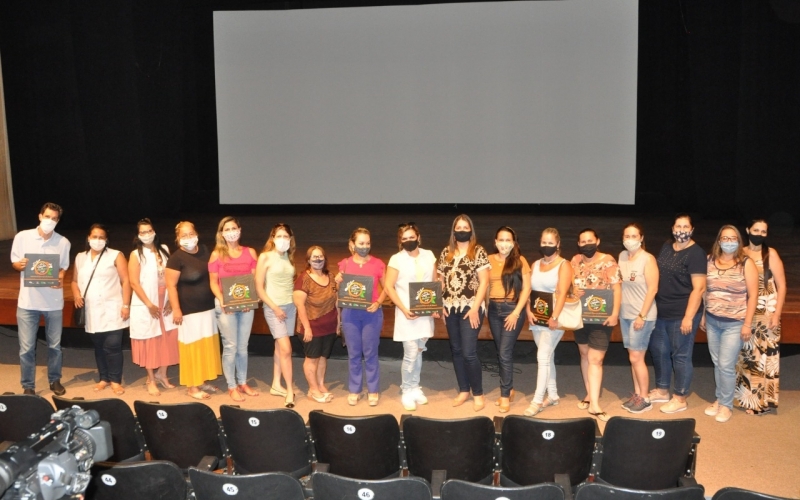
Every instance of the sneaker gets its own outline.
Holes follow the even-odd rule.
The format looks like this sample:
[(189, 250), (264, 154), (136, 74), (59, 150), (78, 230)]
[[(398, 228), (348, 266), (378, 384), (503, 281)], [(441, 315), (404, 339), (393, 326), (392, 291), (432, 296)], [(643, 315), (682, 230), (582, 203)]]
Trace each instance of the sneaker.
[(731, 419), (732, 413), (731, 409), (724, 406), (719, 406), (718, 414), (717, 412), (715, 419), (717, 422), (724, 423)]
[(637, 395), (639, 394), (631, 393), (630, 398), (621, 404), (622, 408), (628, 410), (633, 405), (636, 398), (640, 396)]
[(410, 392), (402, 395), (401, 400), (403, 406), (406, 411), (412, 411), (416, 410), (417, 406), (414, 392)]
[(685, 401), (683, 402), (674, 397), (668, 402), (668, 403), (660, 407), (660, 411), (664, 413), (670, 414), (679, 412), (684, 411), (688, 408), (688, 404)]
[(633, 404), (627, 408), (628, 411), (635, 414), (641, 413), (652, 410), (653, 407), (651, 402), (646, 399), (636, 395)]
[(711, 416), (715, 416), (719, 414), (720, 410), (720, 406), (718, 401), (715, 401), (715, 402), (704, 410), (705, 415)]
[(66, 389), (64, 388), (60, 382), (60, 380), (53, 381), (55, 382), (50, 383), (50, 388), (53, 392), (55, 395), (60, 396), (64, 395), (66, 393)]
[(667, 391), (666, 395), (664, 395), (656, 389), (654, 389), (649, 392), (647, 399), (652, 403), (666, 403), (670, 402), (669, 392)]
[(416, 403), (422, 405), (428, 404), (428, 400), (424, 394), (421, 388), (418, 388), (413, 391), (412, 390), (412, 395)]

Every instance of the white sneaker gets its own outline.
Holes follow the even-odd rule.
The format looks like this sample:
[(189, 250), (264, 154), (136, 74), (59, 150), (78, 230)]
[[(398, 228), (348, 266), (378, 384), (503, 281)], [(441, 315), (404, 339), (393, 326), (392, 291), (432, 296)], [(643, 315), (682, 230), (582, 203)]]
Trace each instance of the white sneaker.
[(414, 400), (417, 404), (423, 405), (428, 404), (428, 400), (426, 396), (424, 394), (421, 388), (416, 388), (412, 393)]
[(403, 407), (407, 411), (413, 411), (417, 408), (415, 396), (415, 392), (410, 392), (402, 395), (401, 399)]

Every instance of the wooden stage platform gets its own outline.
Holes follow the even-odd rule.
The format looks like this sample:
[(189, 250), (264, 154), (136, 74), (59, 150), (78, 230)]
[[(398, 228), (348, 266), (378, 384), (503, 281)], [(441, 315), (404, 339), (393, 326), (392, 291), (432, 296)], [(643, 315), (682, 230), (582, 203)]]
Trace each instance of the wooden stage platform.
[[(281, 221), (292, 225), (298, 245), (294, 260), (299, 270), (305, 268), (305, 250), (316, 243), (327, 250), (330, 269), (334, 272), (336, 263), (347, 255), (347, 239), (354, 228), (362, 226), (372, 231), (372, 253), (386, 262), (397, 249), (396, 231), (398, 222), (414, 220), (422, 233), (422, 247), (432, 249), (437, 256), (447, 241), (453, 218), (460, 212), (453, 208), (436, 214), (390, 215), (317, 215), (282, 213), (278, 215), (244, 215), (240, 217), (243, 228), (242, 243), (260, 250), (275, 223)], [(588, 216), (528, 214), (483, 215), (472, 213), (479, 241), (492, 253), (495, 229), (503, 225), (510, 225), (517, 233), (523, 253), (529, 261), (538, 258), (538, 238), (544, 227), (557, 227), (562, 235), (562, 254), (569, 259), (576, 251), (575, 241), (579, 230), (588, 227), (596, 228), (601, 238), (600, 250), (615, 256), (622, 250), (621, 229), (628, 222), (635, 219), (644, 226), (646, 243), (651, 251), (657, 251), (668, 237), (672, 220), (667, 216), (650, 216), (633, 219), (626, 216)], [(769, 243), (779, 251), (786, 267), (788, 294), (782, 317), (782, 343), (800, 344), (800, 237), (791, 227), (770, 227)], [(5, 263), (0, 268), (0, 325), (16, 325), (16, 301), (19, 288), (19, 274), (10, 267), (11, 240), (0, 242), (0, 255)], [(162, 240), (174, 248), (174, 225), (179, 220), (192, 220), (196, 225), (202, 243), (212, 248), (217, 222), (223, 216), (189, 215), (181, 219), (153, 220)], [(696, 220), (695, 240), (706, 250), (710, 249), (719, 227), (730, 221), (714, 220)], [(135, 234), (135, 225), (109, 225), (112, 248), (129, 251), (131, 241)], [(73, 303), (70, 286), (72, 272), (70, 268), (65, 286), (64, 327), (71, 327)], [(86, 231), (66, 230), (62, 232), (73, 244), (71, 255), (83, 250)], [(382, 337), (392, 338), (395, 308), (388, 302), (384, 306), (385, 319)], [(252, 333), (268, 335), (269, 331), (262, 314), (256, 313)], [(435, 338), (448, 338), (443, 322), (436, 321)], [(479, 338), (491, 339), (488, 324), (485, 320)], [(532, 340), (531, 332), (525, 327), (519, 340)], [(611, 340), (621, 341), (620, 331), (616, 327)], [(706, 342), (704, 331), (697, 334), (697, 342)], [(572, 340), (572, 332), (566, 332), (564, 339)], [(31, 226), (38, 219), (32, 215)]]

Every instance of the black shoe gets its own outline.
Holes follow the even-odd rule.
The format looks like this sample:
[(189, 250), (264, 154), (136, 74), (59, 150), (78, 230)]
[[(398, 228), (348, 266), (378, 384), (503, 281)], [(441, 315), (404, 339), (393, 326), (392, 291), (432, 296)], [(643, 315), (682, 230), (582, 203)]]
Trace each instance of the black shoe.
[(50, 384), (50, 388), (53, 392), (55, 395), (60, 396), (64, 395), (66, 393), (66, 389), (64, 388), (60, 382), (60, 380), (58, 380), (51, 383)]
[(26, 395), (35, 395), (35, 389), (31, 388), (26, 388), (23, 390), (23, 394)]

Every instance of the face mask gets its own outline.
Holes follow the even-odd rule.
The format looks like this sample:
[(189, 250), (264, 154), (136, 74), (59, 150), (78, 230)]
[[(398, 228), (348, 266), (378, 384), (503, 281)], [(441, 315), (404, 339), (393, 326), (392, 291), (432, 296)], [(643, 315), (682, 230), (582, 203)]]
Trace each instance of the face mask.
[(42, 231), (46, 234), (52, 233), (56, 226), (57, 222), (47, 218), (43, 218), (40, 222), (40, 227)]
[(472, 231), (454, 231), (454, 236), (456, 241), (459, 242), (468, 242), (470, 239), (472, 235)]
[(315, 270), (321, 270), (323, 269), (325, 265), (325, 260), (323, 259), (319, 259), (321, 260), (311, 260), (310, 263), (311, 267)]
[(630, 252), (633, 252), (637, 250), (641, 247), (641, 241), (631, 240), (624, 240), (623, 243), (624, 247)]
[(509, 255), (514, 246), (514, 244), (509, 242), (504, 242), (502, 243), (497, 243), (496, 246), (498, 250), (498, 251), (501, 255), (505, 256)]
[(402, 242), (401, 241), (401, 245), (404, 250), (408, 252), (412, 252), (418, 248), (419, 244), (418, 240), (411, 240)]
[(760, 235), (754, 235), (750, 234), (748, 235), (749, 241), (750, 243), (755, 246), (759, 246), (763, 243), (766, 238), (766, 236)]
[(153, 233), (154, 234), (150, 234), (143, 236), (139, 236), (139, 240), (144, 244), (147, 245), (152, 244), (155, 238), (155, 234)]
[(688, 242), (691, 238), (693, 231), (694, 230), (690, 231), (675, 231), (672, 233), (675, 240), (679, 243), (683, 243)]
[(283, 253), (288, 251), (290, 247), (290, 240), (282, 238), (273, 238), (273, 242), (275, 246), (276, 252)]
[(189, 252), (193, 251), (196, 247), (198, 242), (198, 238), (196, 237), (184, 238), (180, 239), (180, 246)]
[(355, 247), (354, 250), (356, 254), (363, 258), (367, 257), (369, 255), (370, 251), (370, 247)]
[(232, 243), (238, 241), (240, 237), (241, 231), (239, 230), (234, 230), (236, 231), (232, 231), (223, 233), (223, 236), (226, 241)]
[(546, 246), (542, 245), (539, 249), (541, 254), (546, 257), (549, 257), (553, 255), (557, 252), (558, 248), (555, 246)]
[(721, 242), (720, 247), (724, 253), (733, 253), (738, 249), (739, 243), (737, 242)]
[(105, 248), (106, 244), (106, 240), (96, 239), (89, 239), (88, 242), (91, 249), (98, 252)]
[(594, 256), (597, 250), (597, 244), (587, 244), (578, 247), (579, 253), (590, 259)]

